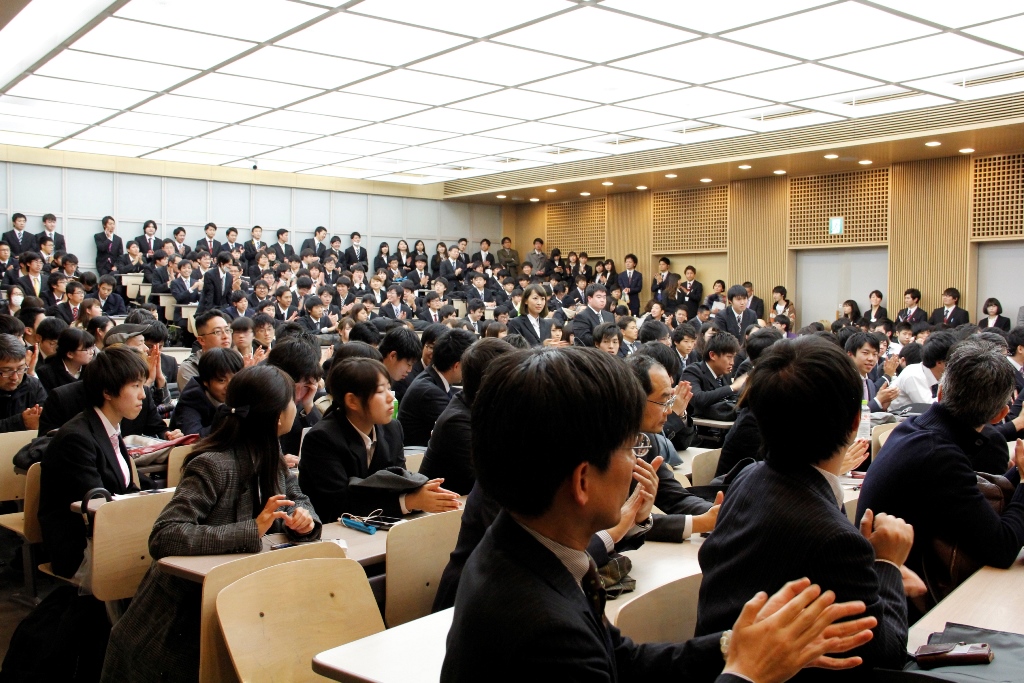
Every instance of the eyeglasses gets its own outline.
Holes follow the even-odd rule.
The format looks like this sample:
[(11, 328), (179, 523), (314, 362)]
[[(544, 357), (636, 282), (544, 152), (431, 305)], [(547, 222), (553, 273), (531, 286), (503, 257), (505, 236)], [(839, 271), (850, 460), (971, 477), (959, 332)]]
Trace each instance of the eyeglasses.
[(641, 458), (647, 455), (652, 446), (651, 440), (647, 434), (643, 433), (638, 433), (631, 448), (634, 457)]
[(24, 376), (28, 371), (28, 366), (21, 366), (14, 369), (6, 369), (0, 370), (0, 379), (10, 379), (17, 376), (18, 377)]
[(231, 332), (230, 328), (223, 327), (219, 327), (201, 335), (202, 336), (207, 336), (211, 335), (223, 337), (230, 336)]
[(660, 406), (664, 412), (669, 412), (675, 404), (677, 397), (673, 395), (668, 401), (664, 402), (660, 402), (649, 399), (648, 398), (647, 402)]

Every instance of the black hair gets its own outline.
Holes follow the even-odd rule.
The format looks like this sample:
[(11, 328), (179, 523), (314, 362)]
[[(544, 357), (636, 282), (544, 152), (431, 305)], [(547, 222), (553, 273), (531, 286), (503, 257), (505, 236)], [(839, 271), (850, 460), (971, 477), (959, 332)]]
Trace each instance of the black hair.
[(984, 302), (984, 304), (982, 307), (982, 318), (989, 316), (988, 310), (989, 306), (994, 305), (997, 307), (996, 315), (1001, 315), (1003, 311), (1001, 304), (997, 298), (991, 297)]
[(902, 346), (899, 353), (899, 358), (905, 361), (905, 365), (917, 364), (922, 362), (922, 345), (916, 342), (912, 342)]
[(593, 335), (593, 346), (596, 347), (601, 343), (612, 338), (616, 338), (621, 345), (622, 339), (622, 332), (614, 322), (607, 322), (599, 324), (594, 330)]
[(232, 332), (251, 331), (255, 331), (255, 324), (253, 318), (241, 316), (232, 321), (231, 326)]
[(667, 325), (658, 320), (653, 319), (649, 319), (640, 327), (638, 339), (641, 343), (646, 343), (652, 341), (658, 341), (670, 337), (671, 332)]
[[(58, 340), (61, 334), (69, 327), (64, 319), (56, 317), (45, 317), (34, 329), (36, 336), (41, 340), (47, 341), (50, 340)], [(42, 310), (40, 309), (30, 309), (33, 310)]]
[(684, 323), (679, 325), (672, 331), (671, 340), (674, 346), (678, 344), (687, 338), (698, 339), (698, 332), (688, 323)]
[(241, 355), (237, 350), (230, 348), (215, 348), (206, 351), (201, 355), (198, 365), (198, 382), (203, 385), (215, 379), (222, 379), (240, 372), (245, 365)]
[(438, 372), (445, 372), (451, 369), (460, 360), (462, 355), (476, 340), (476, 335), (465, 330), (452, 329), (443, 334), (435, 341), (432, 365)]
[(909, 288), (905, 290), (904, 295), (910, 295), (915, 301), (919, 302), (921, 298), (921, 293), (919, 289), (913, 288)]
[(378, 346), (383, 336), (371, 322), (360, 322), (353, 326), (349, 333), (349, 341), (359, 341), (364, 342), (374, 347)]
[(414, 362), (420, 358), (422, 353), (422, 345), (414, 331), (403, 325), (389, 330), (384, 336), (379, 345), (378, 349), (382, 357), (386, 357), (393, 351), (396, 355), (396, 360), (409, 360)]
[(846, 339), (840, 341), (843, 341), (842, 346), (847, 353), (852, 356), (856, 354), (864, 345), (868, 345), (877, 353), (880, 349), (880, 345), (878, 340), (872, 335), (866, 332), (856, 331)]
[(344, 397), (350, 393), (356, 396), (364, 407), (378, 389), (381, 376), (386, 383), (390, 383), (389, 375), (385, 366), (379, 360), (363, 357), (349, 357), (332, 362), (329, 374), (328, 383), (336, 393), (332, 393), (332, 403), (329, 413), (338, 410), (345, 412)]
[(161, 322), (155, 319), (145, 322), (146, 329), (143, 333), (144, 341), (148, 343), (161, 344), (166, 343), (168, 336), (168, 328)]
[(206, 328), (207, 324), (216, 318), (220, 318), (226, 321), (226, 317), (224, 313), (217, 309), (210, 309), (196, 316), (194, 320), (194, 329), (198, 332)]
[(504, 341), (494, 338), (486, 338), (472, 345), (462, 354), (461, 361), (463, 396), (467, 404), (471, 406), (485, 375), (498, 357), (513, 352), (514, 348)]
[(745, 348), (747, 356), (751, 363), (755, 363), (764, 352), (773, 345), (784, 338), (782, 334), (777, 328), (762, 328), (752, 334), (747, 341)]
[(320, 361), (319, 344), (314, 340), (315, 346), (300, 338), (279, 339), (266, 358), (266, 364), (279, 368), (296, 382), (310, 380), (319, 380), (323, 373)]
[(943, 362), (947, 360), (953, 347), (958, 341), (956, 336), (953, 332), (944, 330), (935, 332), (929, 335), (922, 348), (922, 364), (927, 368), (934, 368), (939, 362)]
[(125, 319), (124, 324), (146, 324), (151, 321), (156, 320), (156, 316), (148, 310), (140, 308), (136, 308), (131, 311)]
[[(10, 335), (18, 338), (22, 338), (26, 329), (24, 323), (16, 317), (8, 315), (0, 315), (0, 335)], [(21, 355), (24, 357), (24, 350)]]
[(500, 340), (515, 349), (520, 350), (529, 350), (531, 347), (522, 335), (511, 333)]
[(593, 283), (586, 287), (585, 296), (589, 299), (593, 297), (597, 294), (602, 292), (607, 294), (607, 289), (604, 285)]
[(630, 358), (637, 355), (645, 356), (653, 359), (663, 366), (672, 378), (674, 382), (681, 371), (681, 366), (678, 353), (674, 350), (665, 345), (655, 341), (651, 341), (643, 344)]
[(24, 343), (20, 336), (15, 336), (11, 334), (4, 333), (0, 335), (0, 361), (23, 361), (26, 356), (26, 348)]
[(86, 402), (92, 407), (102, 407), (107, 396), (118, 396), (126, 385), (136, 381), (143, 382), (148, 378), (148, 366), (142, 355), (135, 349), (121, 345), (106, 348), (93, 358), (93, 360), (83, 368), (81, 375)]
[(105, 330), (105, 328), (113, 322), (109, 317), (102, 315), (90, 318), (86, 326), (86, 330), (95, 337), (97, 336), (97, 332), (102, 329)]
[(711, 360), (712, 353), (719, 357), (728, 354), (735, 354), (739, 352), (740, 348), (737, 338), (729, 332), (720, 331), (705, 342), (703, 350), (703, 360), (706, 362)]

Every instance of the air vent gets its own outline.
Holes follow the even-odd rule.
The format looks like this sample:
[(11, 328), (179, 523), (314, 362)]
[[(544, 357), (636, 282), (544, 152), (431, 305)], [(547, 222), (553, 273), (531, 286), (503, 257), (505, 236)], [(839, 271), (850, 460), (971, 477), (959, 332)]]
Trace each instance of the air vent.
[(919, 97), (923, 93), (912, 91), (906, 91), (904, 92), (895, 93), (860, 99), (853, 99), (842, 102), (842, 104), (855, 107), (910, 98)]
[(556, 156), (566, 154), (576, 153), (580, 151), (580, 150), (569, 148), (555, 148), (547, 151), (543, 151), (540, 153)]
[(672, 133), (684, 135), (686, 134), (698, 132), (703, 132), (724, 127), (718, 124), (702, 124), (691, 127), (687, 127), (680, 129), (671, 131)]
[(625, 145), (645, 141), (645, 138), (630, 136), (624, 136), (622, 137), (615, 137), (600, 141), (604, 144), (617, 145)]
[(1024, 78), (1024, 71), (1017, 71), (1008, 73), (990, 76), (981, 78), (967, 80), (963, 80), (958, 84), (962, 87), (967, 88), (975, 87)]
[(753, 120), (770, 121), (797, 117), (807, 115), (813, 113), (809, 110), (803, 109), (796, 109), (794, 110), (753, 117)]

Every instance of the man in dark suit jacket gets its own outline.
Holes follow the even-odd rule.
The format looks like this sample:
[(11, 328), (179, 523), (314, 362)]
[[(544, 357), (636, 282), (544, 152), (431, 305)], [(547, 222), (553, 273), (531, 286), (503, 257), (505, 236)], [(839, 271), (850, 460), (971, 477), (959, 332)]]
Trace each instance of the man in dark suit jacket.
[(15, 213), (12, 219), (13, 229), (4, 233), (2, 237), (10, 246), (11, 254), (17, 256), (26, 251), (37, 251), (36, 237), (25, 229), (27, 220), (23, 214), (19, 213)]
[(148, 262), (152, 263), (156, 254), (163, 251), (163, 240), (156, 236), (156, 223), (152, 221), (148, 221), (144, 226), (144, 233), (133, 240), (138, 244), (141, 254), (146, 258)]
[(379, 306), (380, 316), (396, 320), (413, 320), (413, 311), (409, 306), (402, 302), (403, 287), (400, 285), (391, 285), (387, 291), (387, 301)]
[(614, 322), (614, 315), (605, 309), (607, 296), (605, 286), (593, 284), (587, 286), (586, 292), (587, 300), (587, 307), (575, 315), (572, 322), (572, 328), (575, 346), (593, 347), (593, 332), (601, 323)]
[(490, 251), (491, 243), (489, 239), (484, 238), (480, 242), (480, 248), (481, 250), (473, 254), (470, 260), (474, 263), (479, 262), (484, 263), (485, 269), (493, 269), (497, 261), (495, 255)]
[[(644, 394), (619, 360), (589, 349), (570, 349), (556, 353), (512, 354), (499, 359), (474, 402), (473, 451), (479, 486), (503, 508), (469, 559), (461, 575), (441, 676), (442, 683), (521, 680), (542, 669), (551, 680), (624, 681), (661, 680), (712, 680), (724, 664), (717, 633), (682, 644), (634, 644), (604, 619), (605, 596), (593, 558), (585, 552), (597, 532), (646, 513), (654, 502), (648, 488), (626, 515), (621, 508), (637, 465), (626, 443), (631, 442), (640, 426)], [(820, 653), (791, 657), (802, 648), (803, 619), (799, 627), (777, 612), (755, 632), (741, 620), (734, 627), (719, 683), (746, 680), (785, 680)], [(521, 481), (522, 455), (538, 447), (537, 434), (527, 430), (512, 431), (496, 442), (493, 438), (507, 423), (526, 424), (536, 414), (560, 414), (574, 424), (587, 424), (575, 435), (572, 449), (547, 448), (545, 457), (558, 462), (535, 473), (528, 487)], [(759, 641), (755, 647), (779, 654), (770, 658), (744, 649), (745, 636)], [(777, 607), (806, 585), (806, 581), (786, 589), (772, 601)], [(501, 402), (507, 391), (521, 398), (512, 405)], [(838, 608), (846, 615), (861, 608), (857, 605)], [(824, 604), (820, 601), (805, 618), (813, 616)], [(805, 635), (813, 640), (822, 623)], [(856, 645), (870, 636), (858, 632)]]
[(905, 291), (904, 298), (906, 307), (898, 312), (895, 322), (907, 322), (912, 325), (926, 321), (927, 315), (924, 310), (918, 307), (921, 297), (921, 291), (915, 288), (910, 288)]
[(276, 253), (278, 263), (284, 263), (287, 256), (294, 256), (294, 248), (288, 243), (289, 235), (289, 231), (282, 228), (277, 231), (277, 242), (268, 248)]
[[(999, 516), (980, 493), (972, 457), (988, 443), (978, 430), (1008, 414), (1007, 402), (1013, 390), (1013, 370), (1000, 347), (975, 337), (959, 343), (949, 357), (936, 403), (923, 414), (909, 419), (892, 431), (870, 466), (858, 503), (858, 520), (869, 509), (901, 517), (914, 526), (914, 543), (906, 565), (923, 576), (923, 569), (941, 567), (932, 543), (940, 538), (980, 565), (1006, 568), (1012, 565), (1024, 544), (1024, 487), (1020, 482), (1020, 469), (1024, 464), (1024, 450), (1018, 445), (1014, 460), (1017, 467), (1006, 475), (1015, 488), (1011, 501)], [(924, 597), (928, 608), (956, 585), (951, 581), (945, 587)]]
[(682, 374), (681, 379), (690, 383), (693, 394), (690, 404), (694, 417), (707, 417), (711, 406), (726, 400), (735, 400), (738, 392), (746, 382), (748, 375), (744, 375), (734, 380), (730, 380), (736, 353), (739, 351), (738, 341), (731, 333), (721, 332), (709, 339), (704, 350), (703, 362), (688, 364)]
[(460, 360), (463, 352), (474, 343), (476, 336), (465, 330), (450, 330), (439, 337), (435, 343), (431, 366), (423, 371), (410, 386), (399, 406), (398, 420), (402, 425), (405, 436), (405, 445), (428, 445), (431, 430), (456, 391), (451, 388), (462, 381)]
[(122, 239), (114, 232), (116, 228), (115, 220), (109, 216), (102, 218), (103, 231), (94, 235), (97, 257), (97, 271), (101, 276), (116, 271), (116, 262), (124, 253)]
[(927, 321), (934, 326), (944, 323), (948, 328), (953, 328), (970, 322), (970, 316), (967, 311), (959, 307), (960, 293), (958, 289), (954, 288), (948, 288), (942, 292), (942, 300), (943, 306), (935, 309)]
[(743, 286), (747, 294), (747, 309), (755, 313), (756, 319), (765, 320), (765, 312), (764, 301), (760, 298), (754, 295), (754, 289), (752, 283), (748, 281), (743, 283)]
[(35, 235), (37, 246), (39, 239), (45, 236), (53, 240), (54, 244), (54, 251), (67, 252), (66, 240), (63, 234), (56, 231), (56, 218), (52, 213), (47, 213), (41, 218), (45, 229)]
[(720, 329), (730, 333), (738, 339), (743, 339), (743, 331), (750, 325), (757, 325), (758, 316), (747, 307), (748, 300), (745, 288), (740, 285), (734, 285), (728, 289), (728, 300), (730, 305), (715, 316)]
[(447, 258), (439, 263), (439, 276), (444, 278), (451, 283), (456, 283), (460, 281), (464, 273), (465, 265), (459, 259), (459, 255), (458, 248), (453, 246), (449, 250)]
[(262, 239), (262, 228), (259, 226), (254, 226), (251, 230), (251, 239), (243, 244), (243, 258), (246, 264), (250, 265), (256, 262), (257, 253), (266, 247), (266, 243)]
[(221, 250), (221, 243), (215, 238), (217, 227), (214, 223), (209, 223), (204, 227), (205, 239), (201, 239), (196, 242), (195, 251), (206, 251), (215, 257)]
[(232, 275), (227, 271), (232, 259), (228, 252), (220, 252), (216, 259), (217, 267), (209, 270), (204, 274), (202, 292), (197, 311), (197, 315), (211, 309), (224, 309), (229, 306), (232, 286)]
[(109, 316), (119, 316), (127, 314), (127, 309), (123, 298), (118, 294), (113, 291), (116, 286), (116, 280), (111, 275), (104, 275), (100, 280), (97, 287), (98, 293), (98, 300), (100, 304), (104, 315)]
[[(19, 257), (19, 264), (26, 273), (18, 278), (16, 282), (22, 289), (26, 296), (38, 296), (45, 299), (44, 295), (49, 292), (48, 277), (43, 271), (43, 260), (39, 252), (25, 251)], [(39, 291), (37, 295), (33, 278), (38, 280)]]
[(320, 226), (315, 229), (313, 238), (308, 238), (303, 241), (300, 250), (300, 254), (307, 249), (311, 249), (321, 262), (326, 256), (328, 249), (326, 241), (327, 235), (327, 228)]
[(637, 255), (632, 254), (627, 254), (624, 260), (625, 270), (618, 275), (617, 283), (621, 287), (623, 296), (628, 299), (628, 307), (631, 313), (634, 317), (639, 315), (640, 305), (640, 294), (643, 288), (643, 278), (641, 273), (635, 270), (638, 263)]
[(152, 264), (147, 265), (144, 280), (152, 285), (152, 294), (169, 293), (169, 285), (171, 277), (168, 271), (167, 265), (168, 261), (167, 256), (164, 252), (158, 251)]
[(344, 266), (350, 270), (357, 264), (362, 264), (364, 269), (368, 268), (369, 261), (369, 257), (366, 249), (361, 246), (361, 235), (357, 231), (350, 234), (352, 245), (344, 250)]

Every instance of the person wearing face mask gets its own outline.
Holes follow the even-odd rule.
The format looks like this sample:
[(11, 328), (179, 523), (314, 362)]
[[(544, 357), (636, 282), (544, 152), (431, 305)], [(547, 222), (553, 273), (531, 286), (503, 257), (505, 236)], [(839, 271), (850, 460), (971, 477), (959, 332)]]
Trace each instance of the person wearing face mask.
[(8, 310), (7, 313), (12, 316), (16, 316), (20, 310), (25, 298), (23, 289), (18, 285), (10, 285), (7, 289), (8, 301), (7, 306)]

